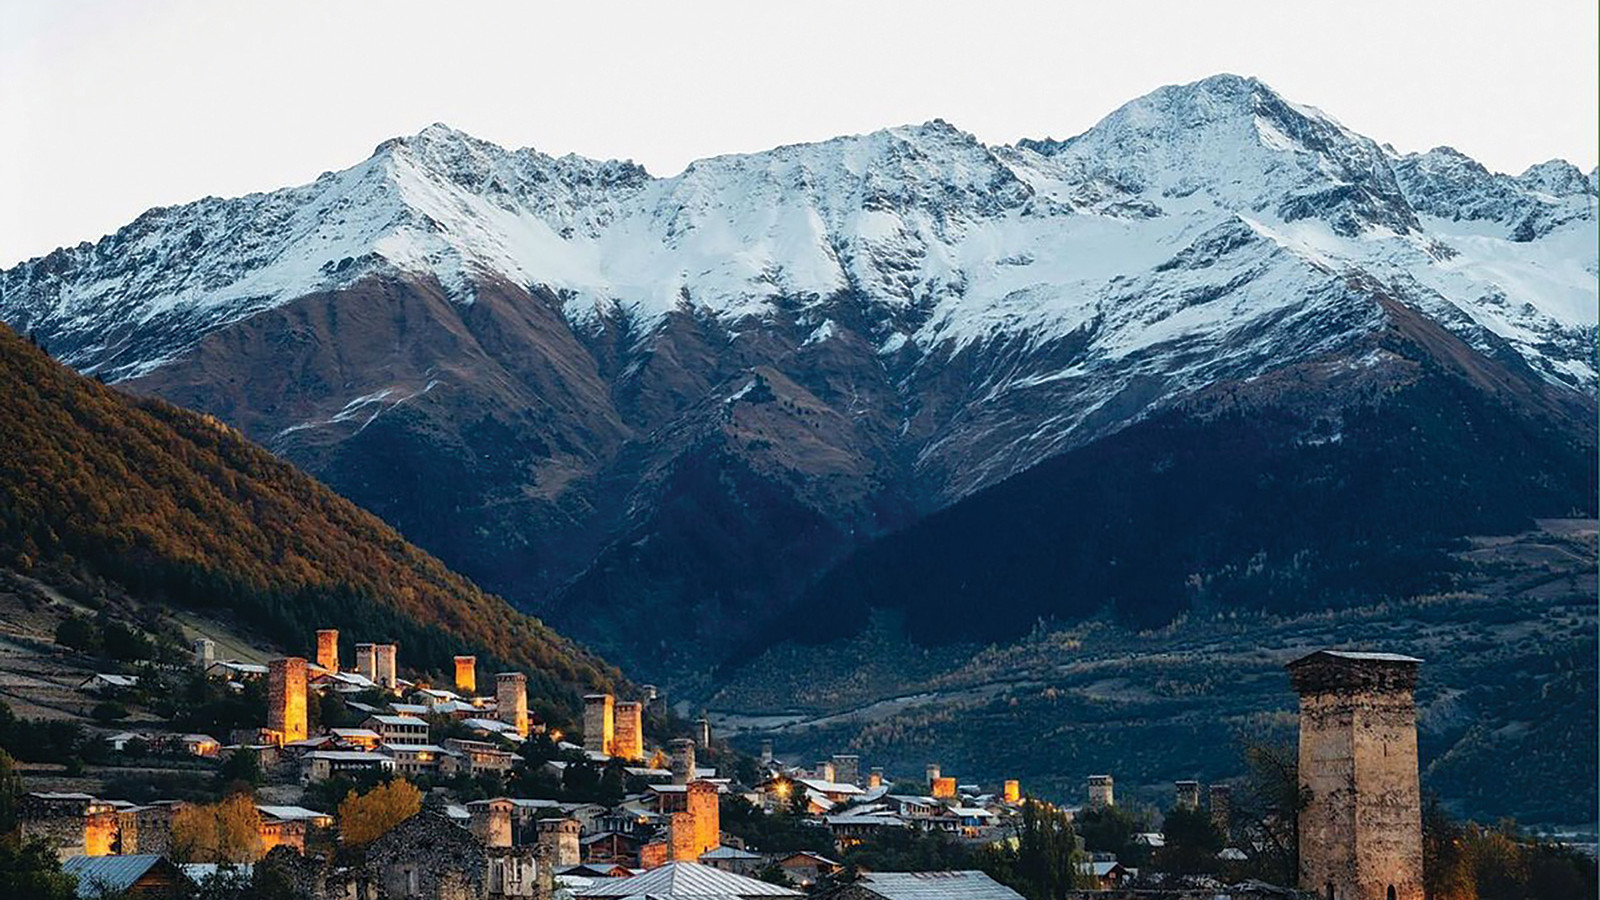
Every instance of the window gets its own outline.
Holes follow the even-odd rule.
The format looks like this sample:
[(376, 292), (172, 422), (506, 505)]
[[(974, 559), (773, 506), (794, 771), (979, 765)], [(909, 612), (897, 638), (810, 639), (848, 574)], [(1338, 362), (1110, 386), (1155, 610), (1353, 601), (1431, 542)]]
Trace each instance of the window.
[(1389, 885), (1387, 889), (1387, 900), (1396, 900), (1396, 889), (1393, 885)]
[(1332, 882), (1328, 882), (1326, 885), (1326, 900), (1335, 900), (1335, 889)]

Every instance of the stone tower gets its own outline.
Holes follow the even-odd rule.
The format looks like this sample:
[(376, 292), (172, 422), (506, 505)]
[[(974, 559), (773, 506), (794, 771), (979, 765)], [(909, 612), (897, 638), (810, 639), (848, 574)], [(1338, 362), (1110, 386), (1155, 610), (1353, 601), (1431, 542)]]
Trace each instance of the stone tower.
[(578, 820), (570, 818), (540, 820), (537, 824), (539, 846), (543, 848), (551, 866), (561, 867), (578, 865), (581, 861), (580, 838), (582, 827)]
[(686, 785), (696, 778), (696, 762), (695, 743), (692, 739), (680, 738), (670, 742), (672, 784)]
[(377, 684), (377, 675), (375, 645), (371, 643), (356, 643), (355, 648), (355, 669), (357, 674)]
[(712, 734), (710, 721), (707, 717), (701, 716), (696, 722), (696, 739), (701, 749), (708, 749), (710, 746)]
[(931, 796), (937, 799), (947, 799), (957, 797), (957, 778), (949, 776), (943, 776), (935, 779), (930, 787)]
[(760, 747), (760, 762), (763, 766), (770, 765), (774, 762), (774, 748), (772, 739), (766, 739), (761, 742)]
[(881, 787), (883, 784), (885, 776), (883, 767), (872, 767), (869, 773), (866, 786), (870, 789)]
[(720, 846), (720, 812), (717, 786), (712, 782), (705, 780), (693, 780), (687, 786), (687, 810), (691, 817), (693, 832), (693, 850), (695, 859), (705, 852)]
[(335, 673), (339, 672), (339, 658), (338, 641), (339, 633), (337, 629), (319, 629), (316, 633), (316, 659), (317, 665), (324, 669)]
[(454, 685), (457, 692), (469, 698), (476, 693), (476, 663), (475, 656), (467, 655), (459, 655), (454, 657)]
[(834, 779), (837, 783), (858, 785), (860, 781), (859, 756), (850, 754), (835, 754), (832, 759), (834, 771)]
[(1011, 804), (1017, 804), (1021, 802), (1022, 797), (1019, 780), (1013, 779), (1008, 779), (1003, 782), (1002, 798), (1004, 803)]
[(529, 733), (530, 724), (526, 688), (526, 674), (519, 672), (503, 672), (495, 675), (496, 693), (496, 715), (499, 720), (514, 727), (519, 735), (526, 737)]
[(671, 813), (669, 824), (669, 860), (674, 861), (683, 861), (692, 862), (698, 860), (699, 855), (695, 850), (695, 833), (693, 816), (688, 811)]
[(1089, 806), (1093, 808), (1101, 808), (1114, 806), (1114, 781), (1112, 775), (1092, 775), (1088, 777), (1087, 785)]
[(1414, 692), (1420, 660), (1405, 655), (1323, 650), (1288, 664), (1291, 681), (1300, 698), (1299, 779), (1310, 799), (1299, 818), (1300, 888), (1332, 900), (1419, 900), (1423, 899), (1421, 817)]
[(925, 767), (926, 780), (930, 789), (934, 782), (940, 778), (942, 771), (940, 763), (928, 763)]
[(588, 751), (611, 754), (615, 735), (615, 705), (614, 696), (610, 694), (592, 694), (584, 696), (584, 749)]
[(382, 688), (393, 689), (398, 687), (397, 666), (397, 645), (392, 643), (374, 645), (376, 676), (375, 680)]
[(1215, 827), (1225, 836), (1229, 835), (1231, 831), (1231, 789), (1228, 785), (1218, 784), (1212, 784), (1208, 792), (1208, 802), (1210, 818)]
[(819, 761), (814, 770), (814, 777), (819, 780), (830, 783), (836, 783), (836, 773), (835, 768), (831, 760)]
[(1191, 811), (1198, 810), (1200, 801), (1200, 785), (1198, 781), (1191, 780), (1175, 781), (1175, 791), (1176, 795), (1175, 806), (1180, 809)]
[(305, 659), (297, 657), (271, 659), (268, 666), (268, 727), (275, 739), (279, 744), (306, 739), (308, 727), (307, 712), (307, 664)]
[(215, 660), (215, 642), (207, 638), (199, 638), (194, 641), (193, 645), (195, 664), (203, 670), (208, 669)]
[(485, 846), (493, 848), (511, 847), (513, 843), (513, 827), (512, 822), (514, 804), (508, 798), (494, 798), (483, 802), (472, 804), (469, 808), (469, 829)]
[(643, 731), (642, 717), (643, 711), (643, 703), (636, 701), (625, 701), (614, 704), (614, 725), (611, 755), (627, 760), (637, 760), (644, 758)]

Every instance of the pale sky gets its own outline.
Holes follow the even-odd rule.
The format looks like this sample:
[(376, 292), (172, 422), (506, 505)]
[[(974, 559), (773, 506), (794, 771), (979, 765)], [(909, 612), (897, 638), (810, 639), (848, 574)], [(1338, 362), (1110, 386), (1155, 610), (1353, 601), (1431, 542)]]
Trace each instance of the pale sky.
[(502, 145), (638, 161), (657, 175), (673, 175), (692, 159), (942, 118), (990, 143), (1080, 133), (1122, 103), (1154, 88), (1226, 71), (1260, 77), (1290, 99), (1319, 107), (1359, 132), (1407, 151), (1449, 144), (1495, 169), (1516, 174), (1532, 163), (1561, 156), (1590, 171), (1597, 152), (1597, 7), (1593, 0), (1238, 2), (831, 2), (563, 2), (275, 0), (271, 2), (0, 0), (0, 267), (113, 231), (148, 208), (299, 184), (362, 160), (381, 141), (440, 121)]

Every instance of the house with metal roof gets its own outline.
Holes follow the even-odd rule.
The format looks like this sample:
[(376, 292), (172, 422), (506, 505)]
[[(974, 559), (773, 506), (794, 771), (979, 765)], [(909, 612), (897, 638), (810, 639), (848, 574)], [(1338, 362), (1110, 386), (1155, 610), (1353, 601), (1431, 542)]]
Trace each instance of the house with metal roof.
[(826, 900), (1025, 900), (1020, 894), (980, 871), (917, 872), (884, 872), (866, 873), (857, 881), (825, 893)]
[(114, 894), (133, 898), (173, 896), (190, 884), (187, 877), (174, 863), (159, 854), (139, 854), (133, 855), (72, 856), (62, 860), (62, 872), (77, 878), (77, 897), (90, 898)]
[(728, 872), (710, 866), (687, 862), (670, 862), (633, 877), (606, 879), (572, 890), (576, 900), (595, 900), (599, 898), (637, 898), (646, 896), (663, 900), (778, 900), (802, 896), (800, 891)]

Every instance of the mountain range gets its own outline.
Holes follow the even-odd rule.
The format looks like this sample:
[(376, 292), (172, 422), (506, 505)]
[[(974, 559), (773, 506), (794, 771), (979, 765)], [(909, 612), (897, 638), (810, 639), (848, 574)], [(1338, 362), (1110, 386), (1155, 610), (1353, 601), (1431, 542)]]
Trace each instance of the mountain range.
[(1450, 539), (1522, 529), (1535, 517), (1595, 515), (1597, 176), (1555, 159), (1514, 176), (1494, 173), (1452, 148), (1401, 154), (1250, 78), (1222, 75), (1138, 97), (1077, 137), (991, 146), (943, 121), (699, 161), (670, 178), (629, 163), (503, 149), (440, 125), (382, 143), (366, 161), (295, 188), (152, 210), (103, 240), (63, 249), (0, 273), (0, 317), (82, 372), (213, 415), (308, 471), (471, 578), (645, 677), (706, 697), (726, 673), (789, 641), (824, 643), (860, 630), (870, 608), (901, 610), (918, 641), (1004, 643), (1044, 623), (1108, 611), (1143, 628), (1196, 608), (1310, 609), (1448, 588)]

